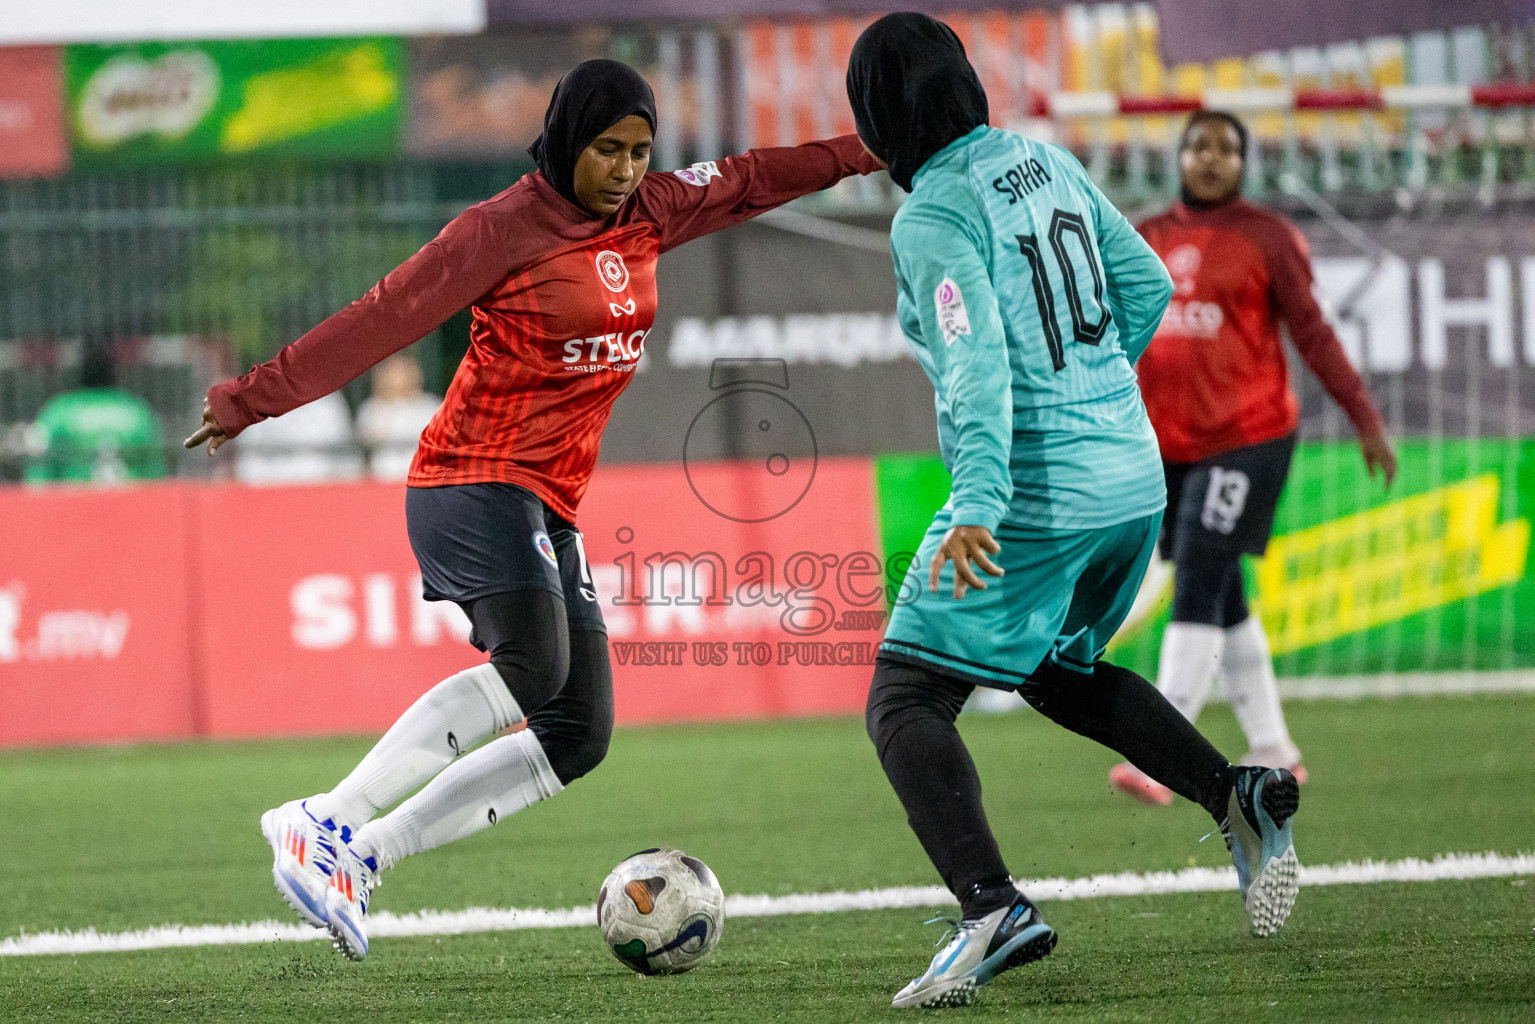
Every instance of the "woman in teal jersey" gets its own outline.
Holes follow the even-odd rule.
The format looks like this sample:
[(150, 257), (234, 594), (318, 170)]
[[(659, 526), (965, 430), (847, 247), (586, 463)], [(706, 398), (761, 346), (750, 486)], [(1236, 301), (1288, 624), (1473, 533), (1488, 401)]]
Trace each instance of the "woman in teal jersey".
[(1283, 770), (1233, 768), (1143, 677), (1100, 660), (1105, 644), (1128, 610), (1155, 542), (1165, 498), (1156, 444), (1131, 368), (1154, 331), (1172, 289), (1159, 260), (1065, 151), (988, 127), (986, 97), (956, 35), (923, 14), (896, 14), (878, 20), (859, 38), (848, 70), (848, 90), (860, 139), (910, 197), (891, 227), (900, 319), (914, 353), (935, 387), (941, 448), (955, 483), (950, 501), (934, 520), (895, 609), (875, 670), (867, 710), (868, 732), (915, 833), (962, 909), (952, 936), (924, 974), (896, 994), (894, 1006), (961, 1006), (998, 973), (1048, 955), (1057, 935), (1013, 885), (982, 808), (977, 772), (953, 722), (975, 684), (1017, 690), (1039, 711), (1071, 730), (1104, 744), (1214, 815), (1233, 853), (1254, 930), (1266, 935), (1282, 924), (1294, 899), (1296, 870), (1288, 823), (1298, 800), (1294, 779)]

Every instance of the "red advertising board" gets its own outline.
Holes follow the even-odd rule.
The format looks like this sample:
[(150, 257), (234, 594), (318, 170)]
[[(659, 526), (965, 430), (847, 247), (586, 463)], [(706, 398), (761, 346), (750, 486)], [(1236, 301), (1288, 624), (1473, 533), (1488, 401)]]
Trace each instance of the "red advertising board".
[(68, 167), (69, 155), (65, 126), (61, 51), (56, 47), (0, 47), (0, 178), (57, 175)]
[(187, 494), (180, 489), (158, 486), (109, 491), (57, 488), (44, 491), (0, 488), (0, 744), (15, 745), (188, 736), (199, 730), (202, 721), (191, 670), (192, 646), (188, 627)]
[(195, 534), (198, 562), (193, 586), (198, 595), (195, 631), (200, 655), (199, 676), (206, 693), (208, 733), (218, 737), (382, 731), (420, 694), (441, 679), (484, 658), (466, 643), (468, 626), (455, 605), (420, 601), (419, 576), (405, 533), (403, 486), (356, 482), (352, 484), (266, 488), (227, 486), (197, 489)]
[[(693, 467), (691, 480), (682, 465), (603, 468), (583, 502), (579, 522), (612, 642), (618, 720), (636, 722), (737, 718), (852, 711), (862, 706), (878, 624), (841, 616), (854, 607), (837, 588), (863, 594), (859, 610), (882, 609), (872, 511), (873, 479), (867, 460), (822, 460), (804, 496), (793, 508), (762, 523), (737, 523), (710, 510), (695, 493), (732, 493), (754, 501), (754, 468), (733, 463)], [(468, 623), (453, 604), (424, 602), (405, 531), (403, 490), (394, 484), (272, 488), (208, 488), (197, 493), (198, 636), (209, 732), (217, 737), (383, 730), (417, 696), (439, 680), (484, 658), (466, 644)], [(761, 602), (743, 607), (736, 592), (752, 573), (771, 579)], [(753, 551), (762, 555), (741, 569), (742, 558)], [(772, 492), (760, 500), (786, 505)]]
[[(779, 514), (799, 488), (775, 492), (776, 480), (757, 465), (742, 463), (608, 467), (598, 472), (583, 503), (579, 523), (608, 626), (615, 676), (616, 712), (620, 723), (758, 717), (852, 712), (862, 709), (872, 670), (872, 652), (883, 632), (883, 572), (875, 530), (873, 471), (868, 459), (821, 459), (800, 500)], [(743, 517), (772, 516), (757, 522), (737, 522), (719, 513)]]
[[(166, 485), (111, 491), (6, 489), (0, 497), (0, 745), (207, 736), (232, 737), (381, 731), (431, 684), (484, 658), (467, 644), (468, 621), (451, 603), (425, 603), (405, 531), (403, 487), (352, 483), (284, 488)], [(779, 475), (747, 463), (603, 467), (582, 504), (580, 521), (593, 580), (609, 626), (619, 721), (627, 723), (841, 713), (861, 709), (882, 624), (884, 577), (874, 525), (872, 467), (866, 459), (834, 459)]]

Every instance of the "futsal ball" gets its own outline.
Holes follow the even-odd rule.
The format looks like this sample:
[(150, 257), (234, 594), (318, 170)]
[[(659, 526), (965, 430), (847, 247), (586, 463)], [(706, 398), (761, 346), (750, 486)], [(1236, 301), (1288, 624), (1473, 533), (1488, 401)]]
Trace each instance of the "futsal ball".
[(608, 947), (619, 960), (637, 972), (648, 975), (680, 973), (696, 967), (718, 944), (724, 921), (724, 896), (717, 879), (704, 863), (677, 850), (656, 848), (639, 852), (620, 863), (603, 882), (597, 901), (598, 923)]

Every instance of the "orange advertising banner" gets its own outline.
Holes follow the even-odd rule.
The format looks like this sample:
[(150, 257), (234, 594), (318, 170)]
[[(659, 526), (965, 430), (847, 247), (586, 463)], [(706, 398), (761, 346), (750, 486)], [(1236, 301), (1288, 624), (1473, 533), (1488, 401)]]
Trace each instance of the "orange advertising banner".
[[(854, 41), (877, 16), (869, 15), (792, 20), (754, 20), (747, 23), (740, 37), (744, 117), (752, 146), (793, 145), (855, 130), (846, 97), (845, 74)], [(947, 11), (941, 18), (957, 32), (988, 94), (992, 123), (1003, 126), (1030, 117), (1061, 84), (1058, 54), (1061, 14), (1038, 10)]]

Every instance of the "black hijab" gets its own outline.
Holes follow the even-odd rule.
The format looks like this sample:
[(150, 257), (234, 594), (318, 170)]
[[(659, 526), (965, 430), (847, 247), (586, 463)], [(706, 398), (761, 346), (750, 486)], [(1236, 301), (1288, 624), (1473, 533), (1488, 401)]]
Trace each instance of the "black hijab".
[(583, 62), (564, 75), (555, 89), (545, 116), (543, 132), (528, 149), (547, 182), (561, 195), (578, 206), (573, 183), (574, 168), (580, 153), (603, 131), (625, 117), (635, 115), (645, 117), (654, 132), (657, 123), (653, 91), (638, 72), (624, 63), (607, 59), (595, 59)]
[(947, 25), (924, 14), (894, 13), (878, 19), (861, 34), (852, 51), (847, 74), (847, 89), (858, 135), (873, 154), (888, 164), (890, 176), (903, 190), (911, 192), (913, 175), (925, 162), (946, 145), (988, 121), (989, 113), (986, 95), (957, 35)]

